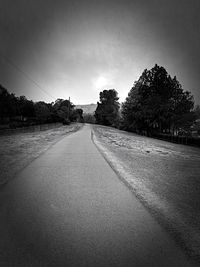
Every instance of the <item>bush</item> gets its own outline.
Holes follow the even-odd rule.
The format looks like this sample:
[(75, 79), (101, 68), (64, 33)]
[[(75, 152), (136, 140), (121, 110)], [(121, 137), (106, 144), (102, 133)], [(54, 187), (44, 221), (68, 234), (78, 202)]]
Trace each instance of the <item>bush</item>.
[(68, 119), (64, 119), (63, 121), (63, 125), (70, 125), (70, 120)]

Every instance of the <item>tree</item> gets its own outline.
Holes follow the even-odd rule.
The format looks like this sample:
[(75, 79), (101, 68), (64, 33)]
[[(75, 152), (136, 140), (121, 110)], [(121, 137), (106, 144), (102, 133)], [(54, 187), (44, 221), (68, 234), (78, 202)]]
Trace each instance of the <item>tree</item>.
[(119, 118), (119, 109), (118, 94), (116, 90), (115, 89), (111, 89), (109, 90), (105, 90), (102, 92), (100, 92), (100, 102), (97, 102), (97, 107), (95, 113), (96, 123), (109, 126), (109, 125), (116, 126), (117, 126)]
[(18, 115), (22, 116), (24, 118), (33, 117), (35, 116), (35, 112), (34, 105), (33, 101), (26, 99), (26, 97), (25, 96), (21, 96), (17, 98), (18, 106)]
[(195, 120), (195, 121), (192, 127), (192, 130), (196, 132), (196, 134), (200, 135), (200, 105), (197, 105), (194, 110)]
[(200, 105), (196, 105), (194, 110), (195, 116), (196, 119), (199, 120), (200, 120)]
[(193, 97), (190, 92), (186, 91), (184, 92), (180, 84), (175, 77), (172, 79), (165, 69), (156, 64), (151, 70), (145, 69), (141, 76), (135, 83), (122, 106), (122, 114), (124, 126), (126, 129), (138, 132), (143, 132), (150, 134), (153, 132), (177, 132), (179, 128), (185, 127), (188, 128), (193, 122), (192, 110), (194, 104)]
[(83, 122), (83, 110), (81, 109), (73, 109), (70, 115), (70, 121), (76, 122), (75, 121), (79, 122)]
[(49, 108), (49, 105), (46, 103), (42, 101), (40, 101), (34, 104), (36, 118), (39, 123), (45, 123), (51, 121), (51, 112)]
[(193, 97), (190, 92), (186, 91), (184, 92), (181, 85), (177, 80), (175, 75), (173, 79), (173, 92), (171, 100), (171, 108), (170, 112), (171, 116), (170, 115), (171, 123), (171, 127), (173, 131), (173, 133), (178, 133), (179, 129), (187, 132), (190, 131), (191, 126), (195, 120), (195, 115), (193, 111), (194, 105), (194, 101)]
[(62, 122), (69, 121), (70, 119), (70, 115), (73, 109), (74, 109), (74, 105), (68, 100), (61, 99), (57, 99), (54, 104), (53, 107), (55, 114), (56, 115), (58, 120)]
[(88, 113), (84, 113), (83, 115), (83, 119), (85, 123), (95, 124), (94, 123), (96, 122), (95, 117), (93, 114)]
[(16, 115), (17, 113), (17, 100), (14, 94), (10, 94), (1, 84), (0, 87), (0, 116), (2, 123), (6, 118), (10, 118)]

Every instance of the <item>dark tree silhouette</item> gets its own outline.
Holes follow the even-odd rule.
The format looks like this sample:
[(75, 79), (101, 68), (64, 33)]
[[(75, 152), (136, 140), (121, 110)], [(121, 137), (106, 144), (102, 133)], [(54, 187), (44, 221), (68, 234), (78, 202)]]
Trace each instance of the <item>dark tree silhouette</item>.
[(67, 124), (70, 122), (70, 115), (74, 107), (74, 105), (68, 100), (61, 99), (57, 99), (54, 104), (53, 107), (53, 108), (58, 120)]
[(156, 65), (150, 70), (145, 69), (141, 76), (134, 84), (122, 106), (123, 127), (131, 131), (142, 132), (149, 134), (153, 132), (177, 132), (181, 128), (187, 128), (194, 122), (194, 118), (192, 111), (194, 104), (193, 97), (190, 92), (186, 91), (184, 92), (180, 84), (174, 76), (173, 80), (164, 68)]
[(19, 113), (18, 114), (25, 118), (29, 117), (33, 117), (35, 116), (35, 112), (34, 105), (33, 101), (29, 100), (27, 100), (25, 96), (19, 96), (21, 97), (17, 98)]
[(17, 113), (17, 100), (14, 94), (10, 94), (1, 84), (0, 86), (0, 115), (1, 121), (8, 119), (16, 115)]
[(200, 135), (200, 105), (197, 105), (194, 110), (195, 121), (192, 128), (193, 131), (196, 132), (197, 135)]
[(51, 121), (51, 109), (49, 105), (49, 104), (46, 103), (42, 101), (41, 101), (34, 103), (35, 113), (37, 122), (42, 123), (46, 123)]
[(109, 125), (115, 126), (118, 124), (119, 116), (119, 109), (118, 94), (116, 90), (115, 89), (111, 89), (109, 90), (105, 90), (102, 92), (100, 92), (100, 102), (97, 102), (97, 107), (95, 113), (96, 123), (104, 125), (111, 126)]
[(74, 121), (79, 122), (83, 122), (83, 110), (81, 109), (73, 109), (70, 115), (70, 121), (76, 122)]
[(88, 113), (84, 113), (83, 115), (83, 119), (85, 123), (87, 123), (94, 124), (96, 121), (95, 116), (92, 114)]

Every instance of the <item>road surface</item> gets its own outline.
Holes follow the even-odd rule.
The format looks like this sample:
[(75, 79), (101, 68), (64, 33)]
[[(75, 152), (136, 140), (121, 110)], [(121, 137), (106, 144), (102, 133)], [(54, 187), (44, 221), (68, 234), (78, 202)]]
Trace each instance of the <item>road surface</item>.
[(86, 125), (79, 131), (64, 138), (35, 160), (15, 177), (10, 183), (0, 189), (0, 266), (191, 266), (183, 253), (173, 241), (129, 190), (118, 178), (114, 172), (101, 155), (91, 140), (91, 131), (90, 126)]

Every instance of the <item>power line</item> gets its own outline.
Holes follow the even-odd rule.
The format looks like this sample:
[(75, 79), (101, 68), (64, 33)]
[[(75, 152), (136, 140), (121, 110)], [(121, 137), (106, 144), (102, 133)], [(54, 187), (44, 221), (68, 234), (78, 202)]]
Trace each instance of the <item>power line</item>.
[[(53, 96), (44, 89), (34, 80), (25, 72), (18, 66), (8, 58), (0, 52), (1, 57), (9, 64), (17, 70), (22, 74), (37, 87), (47, 95), (51, 97), (55, 102), (56, 98), (56, 97)], [(13, 35), (15, 38), (15, 34), (13, 32), (9, 31), (9, 35), (10, 35), (12, 39)]]
[(0, 54), (3, 59), (10, 65), (20, 72), (21, 73), (30, 81), (37, 87), (47, 95), (51, 97), (55, 102), (56, 99), (57, 98), (53, 96), (44, 89), (35, 81), (26, 73), (18, 66), (5, 56), (1, 54)]

